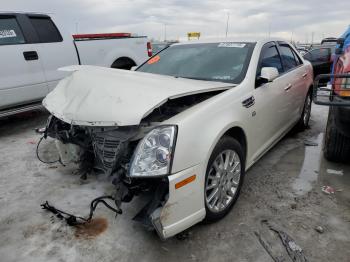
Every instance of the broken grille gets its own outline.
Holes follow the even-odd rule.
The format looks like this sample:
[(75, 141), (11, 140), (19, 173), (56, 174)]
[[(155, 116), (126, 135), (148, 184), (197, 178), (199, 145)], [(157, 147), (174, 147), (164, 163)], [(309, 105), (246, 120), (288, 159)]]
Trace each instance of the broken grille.
[(92, 143), (96, 159), (102, 164), (104, 170), (107, 174), (111, 174), (116, 165), (118, 158), (120, 152), (121, 142), (113, 137), (104, 135), (99, 136), (98, 134), (92, 134)]

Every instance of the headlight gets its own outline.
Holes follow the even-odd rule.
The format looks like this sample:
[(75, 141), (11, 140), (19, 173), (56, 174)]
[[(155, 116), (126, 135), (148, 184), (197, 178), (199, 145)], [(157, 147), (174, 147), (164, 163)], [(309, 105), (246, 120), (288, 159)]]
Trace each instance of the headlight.
[(129, 175), (133, 177), (152, 177), (168, 175), (170, 172), (175, 144), (177, 128), (176, 126), (160, 126), (150, 131), (139, 143), (135, 151), (132, 161), (130, 169)]

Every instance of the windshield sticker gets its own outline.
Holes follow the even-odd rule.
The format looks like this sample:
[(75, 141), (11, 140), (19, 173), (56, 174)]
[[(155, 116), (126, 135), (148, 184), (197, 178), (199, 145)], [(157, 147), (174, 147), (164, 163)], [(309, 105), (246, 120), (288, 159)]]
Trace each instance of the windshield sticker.
[(158, 55), (155, 56), (147, 61), (147, 64), (152, 64), (156, 63), (160, 60), (160, 56)]
[(246, 46), (246, 44), (240, 43), (224, 42), (220, 43), (219, 43), (218, 47), (228, 47), (233, 48), (231, 47), (236, 48), (242, 48)]
[(221, 80), (231, 80), (231, 76), (213, 76), (212, 79)]
[(0, 38), (10, 38), (15, 37), (17, 36), (14, 30), (0, 30)]

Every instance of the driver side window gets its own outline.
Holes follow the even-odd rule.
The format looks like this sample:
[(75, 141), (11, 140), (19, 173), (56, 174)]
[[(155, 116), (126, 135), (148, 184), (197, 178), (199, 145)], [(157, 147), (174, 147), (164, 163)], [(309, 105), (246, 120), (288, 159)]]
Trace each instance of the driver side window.
[(280, 74), (284, 71), (283, 70), (281, 59), (279, 54), (275, 45), (267, 44), (268, 46), (264, 47), (261, 54), (260, 61), (257, 72), (257, 76), (260, 76), (261, 72), (261, 69), (264, 67), (273, 67), (277, 68), (277, 69)]

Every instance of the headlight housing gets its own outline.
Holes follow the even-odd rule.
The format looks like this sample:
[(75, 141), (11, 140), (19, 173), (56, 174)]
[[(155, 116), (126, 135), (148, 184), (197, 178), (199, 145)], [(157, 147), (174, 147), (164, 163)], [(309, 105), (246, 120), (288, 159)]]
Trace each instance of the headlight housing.
[(166, 126), (160, 126), (153, 129), (140, 141), (134, 153), (131, 163), (129, 174), (130, 177), (155, 177), (164, 176), (170, 174), (173, 157), (175, 146), (177, 131), (177, 126), (168, 125)]

